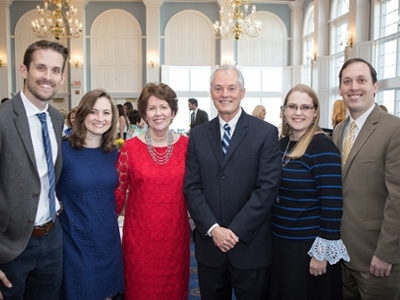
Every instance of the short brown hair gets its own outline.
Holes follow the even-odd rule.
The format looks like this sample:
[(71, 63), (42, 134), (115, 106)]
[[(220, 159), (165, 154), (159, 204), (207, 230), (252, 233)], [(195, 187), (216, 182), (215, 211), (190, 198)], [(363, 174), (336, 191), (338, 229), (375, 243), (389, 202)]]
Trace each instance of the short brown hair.
[(167, 85), (163, 83), (147, 83), (143, 89), (139, 97), (137, 104), (138, 110), (144, 120), (146, 121), (146, 111), (148, 103), (149, 96), (154, 96), (158, 98), (166, 101), (169, 105), (173, 113), (173, 116), (176, 116), (178, 109), (178, 100), (175, 92)]
[(104, 98), (108, 99), (111, 105), (112, 119), (111, 125), (110, 129), (103, 134), (101, 145), (104, 151), (111, 152), (115, 147), (115, 139), (116, 129), (118, 117), (118, 112), (116, 107), (112, 101), (111, 97), (104, 90), (97, 89), (90, 91), (83, 96), (76, 111), (74, 127), (73, 125), (72, 129), (71, 134), (69, 138), (72, 147), (76, 149), (83, 149), (85, 142), (87, 133), (87, 129), (85, 125), (85, 120), (86, 118), (92, 110), (96, 103), (99, 98)]
[(62, 72), (64, 72), (65, 66), (69, 53), (69, 49), (59, 43), (46, 40), (40, 40), (30, 45), (25, 52), (23, 62), (23, 66), (24, 64), (28, 71), (33, 58), (33, 53), (38, 50), (46, 50), (50, 49), (56, 52), (57, 52), (63, 56), (63, 63)]
[(350, 65), (354, 63), (360, 62), (365, 64), (368, 66), (372, 80), (372, 81), (374, 85), (377, 81), (377, 73), (373, 66), (370, 63), (363, 59), (359, 58), (352, 58), (348, 60), (343, 64), (341, 69), (339, 73), (339, 87), (341, 86), (342, 82), (342, 76), (343, 70), (347, 68)]

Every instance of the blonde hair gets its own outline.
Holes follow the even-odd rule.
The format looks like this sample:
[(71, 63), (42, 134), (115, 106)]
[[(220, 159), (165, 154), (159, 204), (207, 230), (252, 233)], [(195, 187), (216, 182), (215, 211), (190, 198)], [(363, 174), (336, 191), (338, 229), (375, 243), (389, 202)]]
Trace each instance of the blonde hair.
[(339, 99), (334, 102), (333, 109), (332, 117), (331, 117), (333, 129), (335, 126), (344, 120), (345, 120), (347, 112), (347, 108), (343, 100)]
[[(292, 150), (290, 154), (287, 154), (287, 157), (294, 159), (302, 157), (315, 134), (318, 133), (324, 133), (319, 126), (320, 116), (319, 103), (317, 95), (314, 90), (310, 87), (306, 85), (302, 84), (298, 84), (291, 89), (287, 94), (284, 100), (283, 109), (283, 113), (285, 112), (289, 97), (293, 92), (305, 93), (313, 100), (313, 104), (316, 116), (312, 123), (305, 133), (301, 137)], [(292, 130), (285, 121), (282, 125), (282, 132), (283, 136), (289, 136), (292, 134)], [(283, 114), (284, 120), (286, 116)]]
[(257, 105), (254, 109), (252, 113), (252, 116), (262, 119), (261, 116), (262, 113), (265, 108), (263, 105)]

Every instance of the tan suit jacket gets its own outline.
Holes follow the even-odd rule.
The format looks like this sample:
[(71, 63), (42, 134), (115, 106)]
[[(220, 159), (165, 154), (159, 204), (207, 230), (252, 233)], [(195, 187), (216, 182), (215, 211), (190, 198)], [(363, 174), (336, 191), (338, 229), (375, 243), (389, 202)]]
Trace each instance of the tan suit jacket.
[[(380, 259), (392, 264), (399, 264), (400, 260), (400, 119), (381, 110), (379, 106), (375, 106), (358, 134), (342, 172), (343, 188), (343, 214), (341, 228), (342, 239), (350, 256), (350, 262), (345, 264), (351, 269), (359, 271), (368, 271), (373, 254)], [(338, 149), (342, 152), (345, 125), (349, 122), (348, 118), (337, 126), (333, 133), (333, 140)]]

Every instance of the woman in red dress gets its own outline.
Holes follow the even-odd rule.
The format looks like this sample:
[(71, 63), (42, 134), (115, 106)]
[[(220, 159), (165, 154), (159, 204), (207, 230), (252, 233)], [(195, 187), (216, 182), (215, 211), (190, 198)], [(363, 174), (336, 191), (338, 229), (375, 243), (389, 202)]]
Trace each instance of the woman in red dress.
[[(189, 264), (189, 236), (190, 229), (185, 201), (183, 193), (183, 185), (185, 166), (185, 161), (188, 139), (171, 132), (169, 127), (177, 113), (178, 107), (176, 94), (168, 85), (150, 83), (145, 86), (138, 100), (138, 110), (148, 125), (148, 130), (143, 134), (125, 142), (119, 154), (117, 165), (119, 177), (119, 183), (116, 192), (117, 208), (119, 215), (126, 203), (122, 243), (125, 267), (125, 300), (149, 300), (153, 299), (178, 300), (186, 300), (188, 296)], [(126, 193), (129, 188), (129, 195), (126, 201)]]

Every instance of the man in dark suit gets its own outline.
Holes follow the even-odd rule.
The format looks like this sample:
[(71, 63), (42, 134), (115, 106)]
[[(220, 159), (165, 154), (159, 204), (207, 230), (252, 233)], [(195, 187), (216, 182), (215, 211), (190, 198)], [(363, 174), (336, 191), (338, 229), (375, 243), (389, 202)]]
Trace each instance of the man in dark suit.
[(241, 109), (240, 104), (245, 95), (244, 80), (240, 71), (233, 66), (225, 65), (215, 71), (211, 78), (211, 97), (218, 112), (218, 116), (206, 124), (191, 131), (186, 161), (186, 169), (184, 191), (190, 214), (196, 225), (195, 236), (195, 250), (198, 268), (200, 291), (203, 299), (231, 299), (232, 288), (237, 299), (266, 299), (271, 263), (271, 243), (270, 210), (275, 201), (279, 186), (281, 171), (281, 157), (277, 139), (278, 135), (277, 128), (266, 122), (248, 115)]
[(0, 107), (0, 298), (11, 299), (59, 299), (62, 276), (62, 228), (57, 220), (57, 214), (60, 210), (60, 204), (57, 200), (53, 189), (61, 171), (61, 139), (63, 127), (63, 115), (47, 103), (55, 94), (65, 79), (64, 69), (69, 50), (58, 43), (42, 40), (30, 45), (25, 53), (23, 63), (20, 67), (20, 73), (24, 80), (24, 89), (10, 101), (3, 103)]
[(350, 257), (350, 262), (343, 262), (342, 267), (343, 295), (346, 300), (355, 299), (388, 300), (400, 299), (400, 147), (400, 119), (383, 111), (375, 104), (374, 97), (378, 90), (377, 74), (374, 68), (363, 59), (354, 58), (345, 62), (339, 73), (340, 93), (349, 111), (350, 115), (347, 119), (337, 125), (333, 132), (333, 141), (342, 153), (343, 213), (341, 228), (341, 235)]
[(193, 98), (189, 98), (188, 101), (188, 106), (190, 111), (192, 111), (191, 116), (190, 130), (200, 125), (209, 121), (208, 114), (204, 111), (198, 108), (198, 103), (197, 99)]

